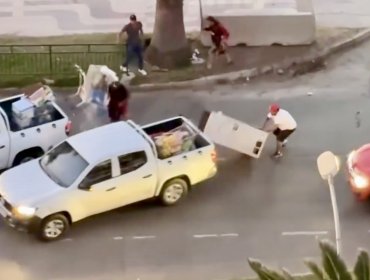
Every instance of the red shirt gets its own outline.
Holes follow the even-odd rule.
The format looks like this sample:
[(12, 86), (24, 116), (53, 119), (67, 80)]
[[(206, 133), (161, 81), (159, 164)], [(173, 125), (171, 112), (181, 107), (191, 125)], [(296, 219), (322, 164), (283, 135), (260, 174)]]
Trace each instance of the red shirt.
[(215, 42), (216, 46), (218, 44), (221, 42), (222, 38), (228, 39), (230, 34), (229, 33), (225, 27), (220, 24), (212, 24), (212, 25), (204, 29), (205, 31), (209, 31), (212, 33), (211, 38), (214, 44)]

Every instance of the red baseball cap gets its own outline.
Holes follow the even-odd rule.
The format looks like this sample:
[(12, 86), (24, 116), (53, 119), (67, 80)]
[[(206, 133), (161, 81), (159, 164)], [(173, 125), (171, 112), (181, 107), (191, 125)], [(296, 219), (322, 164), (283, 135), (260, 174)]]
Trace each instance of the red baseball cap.
[(280, 107), (277, 103), (274, 103), (270, 105), (269, 110), (270, 113), (277, 113), (279, 111)]

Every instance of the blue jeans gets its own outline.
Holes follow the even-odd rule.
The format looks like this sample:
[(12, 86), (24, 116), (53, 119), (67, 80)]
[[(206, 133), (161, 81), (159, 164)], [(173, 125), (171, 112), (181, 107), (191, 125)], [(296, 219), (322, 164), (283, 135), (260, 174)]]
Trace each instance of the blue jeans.
[(104, 105), (105, 95), (106, 94), (103, 90), (99, 89), (94, 89), (92, 93), (92, 102), (97, 104), (100, 105)]
[(127, 68), (130, 62), (133, 58), (135, 56), (137, 57), (138, 61), (138, 67), (139, 69), (143, 69), (144, 65), (143, 56), (143, 49), (141, 45), (142, 44), (127, 44), (126, 47), (126, 59), (124, 63), (123, 62), (123, 66)]

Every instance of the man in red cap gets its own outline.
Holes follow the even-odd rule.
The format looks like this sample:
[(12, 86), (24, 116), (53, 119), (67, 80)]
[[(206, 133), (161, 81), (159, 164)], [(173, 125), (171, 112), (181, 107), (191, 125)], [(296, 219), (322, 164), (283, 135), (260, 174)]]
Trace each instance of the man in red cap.
[(262, 130), (273, 133), (276, 137), (276, 150), (273, 156), (277, 158), (283, 155), (282, 151), (287, 142), (287, 138), (296, 130), (297, 124), (295, 120), (289, 112), (285, 110), (281, 109), (279, 105), (275, 103), (275, 104), (270, 105), (269, 110), (269, 114), (268, 112), (267, 118), (262, 128)]

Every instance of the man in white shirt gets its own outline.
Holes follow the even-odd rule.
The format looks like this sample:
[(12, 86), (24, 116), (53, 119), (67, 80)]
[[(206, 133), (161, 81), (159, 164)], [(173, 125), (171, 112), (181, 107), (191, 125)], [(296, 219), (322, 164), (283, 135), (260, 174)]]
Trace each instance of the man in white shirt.
[(262, 128), (262, 130), (273, 133), (276, 137), (276, 150), (273, 156), (277, 158), (283, 155), (282, 151), (287, 142), (287, 138), (296, 130), (297, 124), (295, 120), (288, 111), (281, 109), (278, 104), (272, 104), (269, 108), (269, 112), (266, 120)]

